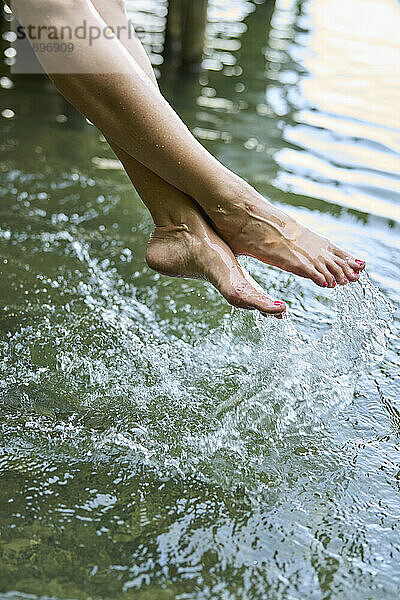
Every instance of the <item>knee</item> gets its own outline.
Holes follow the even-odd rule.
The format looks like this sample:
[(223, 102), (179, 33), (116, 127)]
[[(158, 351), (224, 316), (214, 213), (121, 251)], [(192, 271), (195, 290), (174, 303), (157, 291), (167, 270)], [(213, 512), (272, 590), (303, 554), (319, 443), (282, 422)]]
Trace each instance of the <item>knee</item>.
[[(31, 5), (35, 6), (39, 10), (50, 10), (51, 12), (56, 11), (61, 12), (67, 12), (73, 10), (77, 11), (89, 6), (90, 6), (90, 0), (38, 0), (34, 1), (30, 0), (23, 0), (23, 3), (27, 5)], [(19, 0), (20, 5), (21, 1)]]
[(70, 15), (75, 14), (84, 14), (91, 6), (90, 0), (12, 0), (12, 9), (19, 20), (23, 21), (32, 20), (36, 21), (43, 20), (52, 20), (66, 18)]
[(92, 4), (102, 17), (108, 17), (104, 20), (115, 20), (116, 16), (120, 21), (121, 17), (127, 17), (125, 0), (112, 0), (112, 2), (109, 0), (91, 0)]
[(114, 0), (114, 4), (116, 11), (121, 12), (125, 14), (126, 12), (126, 7), (125, 0)]

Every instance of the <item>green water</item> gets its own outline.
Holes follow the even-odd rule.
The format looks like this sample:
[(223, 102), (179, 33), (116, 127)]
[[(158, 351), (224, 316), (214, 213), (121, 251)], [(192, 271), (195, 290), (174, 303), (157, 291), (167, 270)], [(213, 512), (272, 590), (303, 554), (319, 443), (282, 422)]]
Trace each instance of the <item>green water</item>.
[(368, 261), (368, 274), (359, 283), (332, 292), (249, 259), (248, 268), (257, 279), (290, 307), (290, 319), (280, 322), (232, 309), (205, 283), (161, 277), (145, 267), (144, 250), (152, 227), (149, 217), (99, 132), (73, 111), (42, 78), (22, 77), (1, 78), (0, 371), (0, 599), (209, 600), (398, 600), (400, 589), (399, 345), (397, 335), (400, 282), (400, 151), (398, 30), (400, 10), (396, 0), (347, 0), (345, 8), (334, 0), (254, 2), (212, 0), (203, 72), (183, 77), (176, 69), (160, 65), (166, 2), (130, 0), (133, 19), (146, 29), (145, 43), (159, 72), (165, 93), (202, 142), (223, 161), (287, 211)]

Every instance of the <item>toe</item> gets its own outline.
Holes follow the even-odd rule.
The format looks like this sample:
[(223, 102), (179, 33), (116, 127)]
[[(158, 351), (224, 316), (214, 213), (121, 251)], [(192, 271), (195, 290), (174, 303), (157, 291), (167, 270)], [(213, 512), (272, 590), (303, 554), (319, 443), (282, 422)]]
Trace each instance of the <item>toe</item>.
[(359, 272), (365, 269), (366, 264), (364, 260), (356, 258), (350, 254), (344, 251), (339, 248), (335, 247), (333, 250), (333, 254), (335, 255), (335, 259), (338, 258), (345, 262), (348, 266), (349, 265), (353, 272)]
[(270, 315), (278, 316), (286, 311), (286, 306), (284, 302), (280, 301), (275, 301), (267, 296), (258, 292), (249, 284), (238, 284), (225, 292), (222, 289), (221, 292), (228, 302), (233, 306), (249, 310), (257, 310), (265, 316)]
[(335, 259), (335, 263), (340, 269), (344, 273), (345, 279), (346, 277), (348, 281), (353, 282), (358, 281), (359, 277), (359, 271), (356, 271), (349, 263), (342, 259), (337, 258)]
[(366, 264), (365, 261), (351, 257), (347, 262), (348, 265), (353, 271), (358, 273), (365, 269)]
[(335, 279), (335, 275), (329, 268), (327, 264), (321, 263), (316, 266), (318, 270), (323, 276), (324, 277), (327, 284), (328, 285), (324, 287), (328, 287), (332, 288), (335, 287), (336, 283)]
[(310, 264), (306, 265), (299, 263), (291, 268), (290, 272), (301, 277), (307, 278), (313, 281), (317, 285), (321, 287), (327, 287), (328, 285), (325, 275), (321, 273), (318, 269)]
[(317, 263), (316, 268), (318, 271), (324, 278), (327, 284), (323, 287), (331, 287), (329, 288), (335, 287), (336, 283), (334, 274), (330, 271), (327, 265), (322, 262), (318, 264)]
[(218, 290), (229, 303), (233, 306), (250, 310), (257, 310), (265, 316), (272, 315), (280, 319), (286, 310), (286, 304), (279, 300), (274, 299), (266, 293), (263, 289), (238, 262), (231, 250), (222, 240), (213, 239), (214, 246), (218, 240), (219, 252), (214, 256), (214, 260), (207, 262), (206, 277)]
[(265, 316), (269, 315), (280, 316), (286, 311), (286, 306), (284, 302), (271, 298), (251, 276), (237, 263), (236, 269), (233, 269), (233, 275), (228, 285), (220, 289), (221, 292), (230, 304), (236, 307), (252, 310), (258, 310)]
[[(348, 281), (346, 270), (344, 267), (347, 264), (341, 259), (339, 264), (339, 258), (338, 261), (332, 260), (327, 260), (326, 265), (327, 269), (331, 272), (336, 282), (341, 285), (345, 285)], [(351, 270), (349, 268), (349, 273)]]
[(360, 259), (354, 259), (354, 265), (355, 270), (361, 271), (365, 269), (366, 265), (366, 263), (364, 260)]
[(310, 269), (307, 275), (315, 284), (321, 287), (328, 287), (329, 284), (326, 277), (327, 273), (325, 274), (320, 271), (316, 268), (310, 268)]

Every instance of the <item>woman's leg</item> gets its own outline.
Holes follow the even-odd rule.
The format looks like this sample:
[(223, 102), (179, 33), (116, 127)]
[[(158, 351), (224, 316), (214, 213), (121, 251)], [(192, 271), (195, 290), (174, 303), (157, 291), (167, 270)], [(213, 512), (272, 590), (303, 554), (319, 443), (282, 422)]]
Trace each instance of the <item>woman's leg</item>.
[[(117, 146), (111, 142), (111, 146), (121, 161), (129, 177), (151, 214), (155, 225), (155, 229), (148, 244), (146, 258), (150, 267), (157, 271), (170, 276), (185, 276), (205, 279), (211, 282), (232, 305), (249, 309), (256, 309), (265, 314), (272, 314), (279, 316), (285, 309), (285, 304), (274, 300), (263, 291), (240, 266), (229, 247), (218, 236), (207, 222), (198, 204), (179, 190), (173, 187)], [(158, 84), (148, 57), (141, 43), (135, 36), (127, 17), (123, 0), (92, 0), (94, 6), (106, 23), (116, 31), (119, 26), (122, 33), (120, 40), (156, 88)]]
[[(275, 303), (240, 266), (229, 247), (215, 233), (204, 217), (198, 204), (179, 190), (167, 183), (154, 173), (111, 142), (111, 146), (121, 161), (134, 186), (151, 213), (155, 227), (147, 248), (146, 257), (149, 266), (155, 270), (170, 276), (188, 276), (206, 279), (212, 283), (231, 304), (245, 308), (260, 310), (264, 314), (279, 314), (285, 310), (284, 304)], [(112, 3), (107, 0), (92, 0), (95, 7), (105, 21), (115, 30), (122, 26), (127, 26), (128, 21), (123, 0)], [(158, 84), (148, 57), (141, 43), (137, 38), (127, 34), (120, 37), (121, 41), (154, 85), (158, 88)]]
[(219, 237), (208, 223), (199, 206), (186, 196), (139, 164), (121, 149), (115, 148), (116, 153), (147, 207), (151, 213), (155, 227), (147, 247), (146, 258), (148, 265), (153, 269), (166, 275), (205, 279), (214, 285), (227, 301), (234, 306), (251, 310), (256, 309), (264, 315), (280, 316), (286, 309), (285, 303), (270, 298), (239, 264), (228, 245)]
[(128, 51), (151, 82), (158, 89), (158, 83), (148, 56), (142, 44), (136, 35), (134, 27), (127, 14), (126, 9), (125, 0), (91, 0), (92, 4), (105, 22), (112, 28), (115, 33), (118, 33), (118, 39)]
[[(108, 139), (175, 187), (194, 197), (211, 219), (217, 232), (225, 239), (235, 253), (252, 255), (268, 263), (311, 279), (321, 286), (356, 280), (359, 272), (365, 265), (327, 240), (302, 226), (263, 198), (250, 186), (223, 166), (207, 152), (191, 134), (176, 114), (146, 77), (119, 40), (101, 38), (91, 46), (87, 40), (74, 40), (76, 50), (61, 61), (57, 53), (38, 52), (38, 56), (62, 93), (84, 114), (101, 129)], [(104, 30), (106, 24), (88, 0), (42, 0), (39, 5), (33, 0), (15, 0), (13, 6), (17, 6), (22, 24), (38, 23), (59, 28), (66, 23), (73, 28), (78, 27), (84, 20), (89, 28)]]

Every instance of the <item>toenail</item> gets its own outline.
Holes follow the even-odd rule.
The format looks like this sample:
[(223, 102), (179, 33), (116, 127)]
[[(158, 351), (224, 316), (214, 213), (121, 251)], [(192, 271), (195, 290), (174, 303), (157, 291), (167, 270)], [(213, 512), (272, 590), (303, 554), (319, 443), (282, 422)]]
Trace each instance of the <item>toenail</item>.
[(365, 261), (359, 259), (355, 259), (355, 262), (361, 266), (365, 265)]
[(281, 301), (274, 301), (274, 305), (277, 306), (284, 306), (285, 303)]
[(323, 287), (327, 287), (328, 285), (328, 283), (326, 282), (324, 282)]
[(348, 283), (348, 279), (346, 278), (345, 277), (343, 281), (345, 284)]
[(333, 282), (332, 287), (334, 288), (336, 286), (336, 282)]

